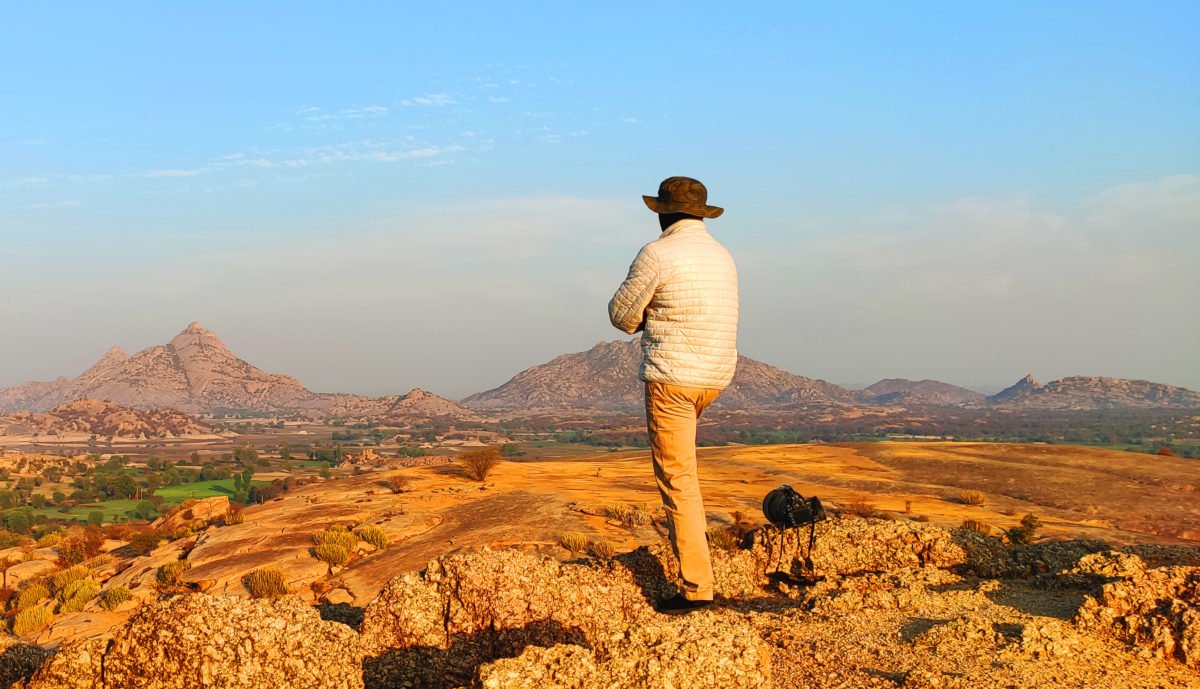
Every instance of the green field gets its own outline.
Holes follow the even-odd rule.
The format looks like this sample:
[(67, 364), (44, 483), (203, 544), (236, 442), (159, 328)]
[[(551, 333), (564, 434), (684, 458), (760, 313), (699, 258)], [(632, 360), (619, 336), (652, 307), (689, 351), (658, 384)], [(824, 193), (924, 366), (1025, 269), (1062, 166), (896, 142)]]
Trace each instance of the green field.
[[(159, 488), (155, 493), (169, 503), (177, 503), (190, 498), (197, 499), (224, 495), (232, 497), (235, 493), (234, 479), (227, 479), (203, 481)], [(259, 481), (252, 481), (252, 485), (263, 485), (269, 482)]]
[(127, 512), (132, 512), (135, 508), (139, 501), (135, 500), (111, 500), (97, 503), (76, 506), (67, 514), (62, 513), (55, 507), (34, 509), (32, 513), (51, 519), (64, 519), (80, 521), (87, 521), (89, 513), (96, 511), (103, 511), (105, 523), (110, 523), (117, 520), (117, 518), (124, 519), (128, 517)]

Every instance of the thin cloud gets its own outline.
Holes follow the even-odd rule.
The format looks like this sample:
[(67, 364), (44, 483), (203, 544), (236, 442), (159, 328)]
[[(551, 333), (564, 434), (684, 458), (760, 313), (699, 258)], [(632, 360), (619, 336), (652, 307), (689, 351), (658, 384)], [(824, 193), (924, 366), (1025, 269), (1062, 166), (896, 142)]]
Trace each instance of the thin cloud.
[(153, 169), (144, 173), (144, 177), (157, 178), (167, 178), (190, 177), (198, 175), (203, 170), (197, 169)]
[(341, 120), (353, 120), (375, 118), (386, 116), (390, 110), (385, 106), (379, 105), (371, 105), (362, 107), (350, 108), (328, 113), (322, 113), (317, 109), (306, 109), (302, 112), (307, 113), (305, 119), (314, 122)]
[(401, 105), (407, 107), (441, 107), (456, 104), (456, 100), (449, 94), (443, 93), (434, 93), (400, 101)]

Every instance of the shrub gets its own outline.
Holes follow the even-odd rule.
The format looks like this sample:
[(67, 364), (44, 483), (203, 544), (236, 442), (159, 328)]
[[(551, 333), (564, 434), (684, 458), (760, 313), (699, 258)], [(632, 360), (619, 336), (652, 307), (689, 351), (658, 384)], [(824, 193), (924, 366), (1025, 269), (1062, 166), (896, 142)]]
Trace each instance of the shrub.
[(289, 592), (283, 572), (275, 567), (267, 567), (251, 571), (244, 581), (253, 598), (273, 598), (285, 595)]
[(962, 528), (983, 535), (991, 535), (992, 530), (991, 526), (981, 521), (971, 519), (963, 521)]
[(348, 551), (353, 550), (357, 544), (357, 536), (349, 531), (345, 526), (336, 525), (329, 527), (314, 537), (315, 545), (331, 545), (341, 547)]
[(842, 511), (849, 514), (865, 518), (881, 518), (882, 512), (872, 503), (863, 498), (856, 498), (845, 506)]
[(156, 531), (144, 531), (133, 536), (129, 543), (131, 548), (137, 555), (145, 555), (153, 551), (165, 539), (164, 535)]
[(13, 624), (13, 633), (19, 636), (22, 636), (45, 627), (51, 622), (53, 616), (50, 610), (42, 606), (34, 606), (21, 611), (15, 616)]
[(978, 506), (986, 504), (987, 500), (985, 493), (977, 490), (969, 490), (959, 493), (958, 497), (961, 502), (966, 505), (971, 505)]
[(1164, 445), (1160, 445), (1157, 451), (1158, 456), (1163, 456), (1174, 457), (1179, 456), (1168, 446)]
[(85, 563), (87, 567), (94, 570), (107, 566), (116, 562), (116, 557), (110, 554), (105, 553), (97, 556)]
[(101, 598), (100, 605), (108, 610), (112, 610), (131, 599), (131, 594), (129, 588), (122, 586), (117, 586), (101, 592)]
[(490, 473), (501, 460), (499, 450), (492, 447), (485, 447), (480, 449), (464, 453), (459, 460), (467, 476), (477, 481), (484, 481)]
[(615, 521), (627, 526), (641, 526), (648, 525), (651, 521), (651, 515), (639, 506), (620, 503), (607, 506), (604, 509), (605, 516), (611, 520)]
[(394, 493), (398, 494), (406, 492), (410, 490), (411, 482), (408, 477), (401, 475), (395, 475), (388, 478), (385, 483), (392, 491)]
[(53, 590), (56, 591), (60, 600), (65, 600), (63, 592), (69, 585), (90, 577), (90, 571), (85, 565), (76, 565), (54, 574), (51, 580)]
[(78, 564), (97, 555), (105, 539), (103, 532), (94, 527), (89, 527), (81, 532), (71, 534), (63, 539), (57, 547), (62, 561), (67, 566)]
[(558, 535), (558, 544), (573, 554), (582, 552), (586, 550), (588, 546), (588, 540), (585, 535), (577, 532), (566, 532)]
[(157, 579), (159, 583), (169, 586), (173, 586), (179, 584), (183, 573), (190, 568), (190, 563), (185, 560), (178, 560), (167, 563), (159, 568), (157, 574)]
[(44, 584), (35, 582), (30, 584), (17, 595), (15, 604), (16, 610), (21, 611), (39, 603), (50, 596), (50, 591)]
[(1005, 534), (1010, 544), (1015, 546), (1020, 545), (1027, 545), (1034, 541), (1036, 532), (1041, 526), (1040, 520), (1032, 514), (1026, 514), (1021, 520), (1020, 525), (1007, 530)]
[(608, 541), (591, 541), (588, 545), (588, 550), (594, 557), (602, 559), (611, 559), (615, 554), (615, 549)]
[(235, 525), (244, 523), (245, 519), (245, 515), (240, 512), (231, 512), (224, 517), (224, 521), (225, 525)]
[(63, 538), (61, 534), (52, 532), (44, 535), (38, 540), (39, 547), (51, 547), (59, 544)]
[(194, 535), (194, 530), (187, 526), (181, 526), (172, 533), (172, 540), (179, 540), (189, 538)]
[(91, 511), (88, 513), (87, 520), (89, 525), (100, 526), (104, 523), (104, 513), (101, 511)]
[(316, 546), (314, 550), (314, 555), (320, 560), (334, 566), (340, 566), (344, 565), (349, 561), (351, 553), (350, 549), (342, 545), (333, 543), (323, 543)]
[(714, 527), (707, 530), (707, 539), (710, 547), (728, 551), (732, 551), (738, 549), (739, 545), (739, 539), (729, 529), (722, 527)]
[(60, 607), (60, 612), (66, 613), (82, 611), (92, 599), (100, 593), (100, 585), (94, 580), (89, 578), (70, 583), (63, 591), (66, 595), (63, 599), (63, 603)]
[(355, 531), (358, 538), (374, 546), (378, 549), (382, 549), (386, 547), (388, 542), (387, 536), (384, 530), (378, 526), (374, 525), (367, 525), (361, 527)]

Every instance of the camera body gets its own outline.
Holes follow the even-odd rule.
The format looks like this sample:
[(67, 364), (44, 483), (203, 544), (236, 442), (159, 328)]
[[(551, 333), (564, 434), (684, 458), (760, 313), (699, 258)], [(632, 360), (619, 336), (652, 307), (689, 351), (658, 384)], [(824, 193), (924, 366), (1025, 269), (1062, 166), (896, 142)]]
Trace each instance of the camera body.
[(763, 500), (763, 512), (768, 521), (778, 528), (783, 529), (815, 524), (828, 518), (818, 497), (804, 498), (789, 485), (785, 484), (769, 492)]

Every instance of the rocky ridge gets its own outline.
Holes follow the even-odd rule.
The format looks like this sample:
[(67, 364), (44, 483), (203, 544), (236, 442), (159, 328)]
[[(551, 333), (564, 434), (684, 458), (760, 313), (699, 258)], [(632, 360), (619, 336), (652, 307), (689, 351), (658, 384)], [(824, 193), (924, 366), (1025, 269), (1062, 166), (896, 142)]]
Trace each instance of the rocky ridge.
[(1200, 408), (1200, 393), (1180, 387), (1141, 380), (1090, 376), (1073, 376), (1042, 384), (1029, 374), (1012, 386), (988, 398), (989, 402), (996, 405), (1037, 409), (1091, 409), (1163, 407)]
[[(638, 408), (643, 404), (643, 385), (638, 377), (642, 354), (639, 340), (600, 342), (588, 351), (562, 355), (548, 362), (522, 371), (500, 387), (467, 397), (461, 402), (468, 407), (481, 410), (497, 410), (555, 408), (594, 408), (608, 410), (626, 410)], [(737, 371), (731, 385), (714, 405), (731, 409), (795, 402), (846, 403), (855, 401), (854, 394), (836, 385), (796, 375), (745, 356), (739, 356)]]
[(80, 399), (60, 404), (45, 413), (17, 413), (0, 419), (0, 432), (11, 434), (33, 433), (63, 435), (72, 433), (121, 438), (155, 438), (201, 436), (213, 435), (216, 431), (212, 427), (188, 415), (173, 409), (136, 409), (94, 399)]
[(1200, 549), (1136, 546), (1113, 550), (1103, 543), (1077, 541), (1008, 548), (995, 538), (908, 522), (838, 518), (820, 525), (813, 572), (806, 569), (807, 537), (765, 528), (748, 535), (741, 549), (713, 551), (719, 606), (678, 619), (655, 614), (649, 602), (675, 590), (675, 562), (665, 545), (648, 546), (610, 559), (564, 562), (518, 550), (468, 551), (437, 557), (423, 571), (394, 578), (366, 607), (356, 631), (291, 598), (263, 602), (193, 593), (146, 604), (109, 636), (65, 643), (47, 662), (44, 652), (10, 638), (0, 660), (0, 681), (19, 689), (207, 686), (564, 688), (857, 686), (862, 687), (1089, 687), (1200, 687), (1200, 659), (1195, 652), (1200, 623)]

